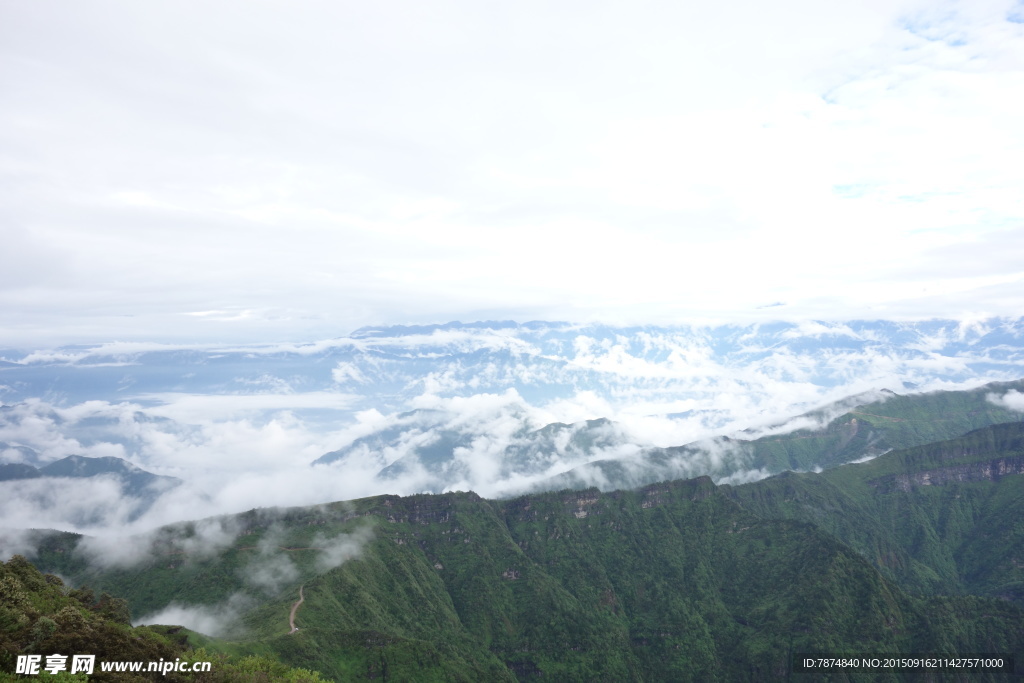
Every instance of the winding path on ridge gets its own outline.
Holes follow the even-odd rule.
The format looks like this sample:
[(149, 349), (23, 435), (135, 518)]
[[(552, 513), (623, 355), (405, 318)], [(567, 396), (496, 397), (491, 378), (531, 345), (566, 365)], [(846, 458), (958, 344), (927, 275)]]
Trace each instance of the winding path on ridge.
[(304, 601), (303, 590), (303, 586), (300, 585), (300, 599), (296, 602), (292, 606), (289, 618), (290, 629), (291, 629), (289, 633), (294, 633), (299, 630), (295, 625), (295, 619), (296, 613), (299, 607)]

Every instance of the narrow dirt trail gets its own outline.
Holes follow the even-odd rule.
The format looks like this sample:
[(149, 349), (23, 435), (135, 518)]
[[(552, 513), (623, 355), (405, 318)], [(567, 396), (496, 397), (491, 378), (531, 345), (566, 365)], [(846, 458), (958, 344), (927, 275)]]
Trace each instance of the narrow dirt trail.
[(291, 629), (289, 633), (295, 633), (298, 629), (295, 625), (295, 617), (298, 609), (304, 601), (303, 590), (303, 586), (300, 586), (300, 599), (292, 606), (289, 618), (290, 629)]

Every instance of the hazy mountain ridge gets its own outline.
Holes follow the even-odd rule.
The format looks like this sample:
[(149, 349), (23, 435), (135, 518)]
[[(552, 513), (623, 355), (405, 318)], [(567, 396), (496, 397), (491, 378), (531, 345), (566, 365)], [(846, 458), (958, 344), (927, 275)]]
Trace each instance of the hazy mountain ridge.
[[(126, 521), (132, 521), (143, 515), (164, 495), (183, 484), (182, 479), (150, 473), (123, 459), (114, 457), (90, 457), (73, 455), (38, 468), (28, 464), (12, 463), (0, 465), (0, 491), (9, 504), (34, 505), (43, 508), (52, 507), (56, 501), (86, 497), (87, 491), (110, 497), (106, 504), (124, 509)], [(66, 520), (72, 524), (84, 526), (94, 523), (97, 518), (96, 511), (87, 505), (76, 506)]]
[[(662, 449), (635, 443), (623, 429), (606, 419), (569, 424), (555, 423), (533, 431), (522, 428), (510, 435), (494, 459), (501, 466), (497, 477), (527, 480), (521, 489), (536, 491), (596, 486), (602, 490), (636, 487), (663, 480), (709, 475), (717, 481), (758, 478), (788, 470), (819, 469), (874, 456), (886, 451), (955, 436), (974, 428), (1024, 417), (1024, 413), (993, 403), (990, 397), (1024, 390), (1024, 380), (989, 384), (974, 390), (903, 395), (889, 391), (858, 394), (772, 426)], [(475, 442), (493, 436), (445, 411), (412, 411), (379, 431), (355, 440), (349, 447), (320, 456), (313, 464), (343, 467), (358, 458), (377, 458), (378, 477), (395, 477), (421, 468), (430, 474), (423, 489), (437, 493), (472, 480), (466, 474), (471, 465), (458, 455), (472, 450)], [(552, 469), (568, 470), (545, 479), (536, 476)], [(758, 431), (770, 433), (754, 439)]]
[[(466, 485), (473, 480), (474, 456), (482, 451), (489, 452), (494, 477), (503, 480), (535, 480), (549, 472), (598, 457), (603, 453), (634, 453), (641, 450), (620, 427), (603, 418), (570, 424), (554, 422), (535, 430), (516, 422), (511, 433), (501, 434), (484, 430), (476, 423), (467, 424), (456, 415), (443, 411), (415, 411), (401, 416), (398, 421), (375, 433), (356, 439), (350, 446), (321, 456), (311, 464), (343, 468), (353, 462), (374, 459), (380, 469), (375, 476), (388, 479), (421, 472), (421, 490), (436, 493)], [(519, 485), (520, 489), (532, 488), (528, 483)]]
[[(784, 432), (750, 439), (757, 431), (745, 430), (731, 435), (670, 448), (647, 448), (627, 458), (595, 460), (536, 485), (536, 490), (557, 490), (563, 488), (583, 488), (594, 485), (603, 490), (631, 488), (669, 479), (707, 475), (724, 482), (747, 478), (757, 479), (784, 471), (822, 469), (857, 460), (875, 457), (884, 452), (953, 437), (975, 428), (1006, 421), (1024, 419), (1024, 413), (994, 403), (991, 398), (1024, 389), (1024, 380), (989, 384), (973, 390), (905, 395), (887, 391), (879, 401), (876, 394), (861, 394), (804, 414), (774, 428)], [(801, 423), (817, 426), (792, 429)]]
[(150, 473), (123, 459), (109, 456), (105, 457), (91, 457), (72, 455), (39, 468), (34, 468), (40, 477), (61, 478), (85, 478), (109, 475), (117, 477), (126, 485), (126, 493), (137, 496), (148, 490), (159, 488), (165, 489), (182, 483), (176, 478)]

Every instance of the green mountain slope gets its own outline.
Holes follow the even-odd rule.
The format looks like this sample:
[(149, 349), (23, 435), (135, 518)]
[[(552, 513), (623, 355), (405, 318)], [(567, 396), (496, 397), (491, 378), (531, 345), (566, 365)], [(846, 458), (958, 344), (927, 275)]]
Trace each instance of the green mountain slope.
[(958, 438), (894, 452), (865, 463), (847, 465), (820, 473), (788, 473), (749, 485), (724, 488), (728, 496), (762, 517), (805, 521), (815, 525), (858, 550), (886, 575), (912, 591), (925, 594), (969, 594), (994, 596), (1024, 605), (1024, 476), (1024, 424), (1017, 422), (978, 429)]
[(707, 474), (719, 480), (750, 470), (769, 474), (792, 470), (824, 469), (890, 451), (953, 438), (972, 430), (995, 424), (1024, 420), (1024, 415), (991, 402), (989, 396), (1024, 390), (1024, 380), (1009, 382), (996, 382), (971, 390), (902, 395), (886, 392), (883, 399), (870, 400), (868, 396), (853, 397), (793, 419), (794, 423), (804, 422), (815, 425), (781, 434), (753, 438), (753, 432), (740, 432), (729, 438), (710, 439), (681, 446), (648, 450), (638, 456), (596, 461), (569, 471), (543, 483), (541, 489), (584, 488), (595, 484), (604, 490), (642, 486), (658, 481)]
[[(99, 570), (84, 565), (70, 535), (53, 537), (38, 561), (99, 589), (115, 588), (127, 598), (136, 616), (170, 604), (247, 605), (231, 637), (235, 651), (274, 654), (289, 665), (313, 668), (336, 680), (527, 680), (542, 678), (564, 681), (783, 680), (788, 674), (792, 652), (1004, 652), (1024, 656), (1024, 610), (1010, 602), (978, 597), (914, 597), (893, 583), (857, 550), (804, 520), (772, 519), (744, 508), (729, 488), (716, 487), (707, 477), (609, 493), (592, 490), (539, 494), (506, 501), (487, 501), (471, 493), (374, 498), (311, 508), (252, 512), (231, 519), (239, 536), (218, 553), (187, 552), (188, 529), (168, 530), (143, 561), (132, 568)], [(368, 538), (359, 554), (331, 570), (323, 562), (338, 539)], [(305, 598), (296, 615), (297, 632), (289, 633), (288, 615), (301, 587)], [(887, 674), (848, 678), (840, 674), (832, 680), (912, 680)], [(274, 574), (279, 583), (254, 585), (253, 577)], [(999, 676), (973, 676), (970, 680), (1000, 680)]]
[[(221, 683), (240, 681), (274, 680), (295, 683), (316, 683), (323, 680), (316, 672), (289, 668), (270, 658), (258, 657), (227, 659), (201, 649), (187, 647), (187, 631), (164, 627), (131, 627), (127, 602), (103, 593), (98, 600), (90, 590), (71, 590), (55, 575), (41, 573), (22, 556), (16, 556), (6, 563), (0, 562), (0, 682), (37, 679), (41, 676), (50, 681), (99, 681), (122, 682), (151, 681)], [(92, 674), (69, 673), (70, 656), (60, 672), (22, 676), (14, 674), (18, 655), (41, 655), (41, 666), (46, 666), (46, 656), (57, 654), (90, 654), (96, 656)], [(189, 665), (210, 661), (210, 671), (181, 673), (173, 671), (155, 673), (103, 672), (103, 662), (179, 662)]]
[[(753, 466), (774, 470), (805, 470), (817, 467), (826, 469), (867, 456), (877, 455), (891, 449), (902, 449), (953, 438), (972, 430), (995, 424), (1024, 420), (1024, 415), (991, 402), (989, 396), (1024, 390), (1024, 379), (1012, 382), (996, 382), (968, 391), (942, 391), (910, 395), (889, 394), (887, 398), (857, 406), (832, 421), (822, 430), (798, 430), (784, 435), (763, 437), (752, 442), (754, 451)], [(818, 417), (812, 412), (809, 417)]]

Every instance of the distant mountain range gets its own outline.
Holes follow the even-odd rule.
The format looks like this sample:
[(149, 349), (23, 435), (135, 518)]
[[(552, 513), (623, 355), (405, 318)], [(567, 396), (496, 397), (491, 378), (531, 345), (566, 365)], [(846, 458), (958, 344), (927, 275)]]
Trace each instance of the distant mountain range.
[(772, 429), (746, 430), (727, 437), (700, 441), (673, 448), (646, 449), (632, 457), (597, 460), (573, 469), (542, 484), (548, 490), (596, 485), (604, 490), (636, 487), (663, 480), (707, 474), (719, 481), (743, 481), (788, 471), (819, 470), (850, 462), (870, 459), (894, 449), (911, 447), (960, 435), (969, 430), (1002, 422), (1022, 421), (1024, 413), (994, 403), (990, 398), (1024, 390), (1024, 380), (1012, 382), (993, 383), (970, 391), (946, 391), (909, 395), (884, 392), (879, 400), (869, 395), (856, 396), (795, 418), (789, 423), (818, 425), (792, 430), (780, 425), (782, 432), (753, 438), (757, 433)]
[(572, 424), (554, 423), (532, 430), (518, 424), (516, 430), (505, 439), (481, 430), (478, 424), (461, 422), (449, 412), (419, 410), (400, 415), (397, 420), (380, 431), (359, 438), (343, 449), (327, 453), (312, 463), (342, 468), (357, 459), (362, 464), (371, 458), (380, 466), (377, 476), (383, 479), (393, 479), (403, 475), (422, 473), (420, 489), (439, 493), (460, 485), (467, 486), (473, 479), (474, 457), (479, 450), (489, 449), (489, 460), (498, 467), (492, 474), (496, 480), (530, 481), (543, 476), (552, 469), (564, 469), (568, 464), (586, 462), (605, 454), (636, 453), (640, 448), (615, 424), (604, 418)]
[(356, 439), (349, 447), (320, 456), (313, 464), (343, 468), (354, 462), (376, 461), (379, 477), (387, 479), (419, 471), (422, 489), (437, 493), (462, 486), (472, 479), (473, 453), (498, 442), (500, 449), (490, 461), (498, 464), (494, 478), (521, 483), (518, 492), (511, 483), (508, 493), (596, 487), (602, 490), (633, 488), (660, 481), (706, 475), (723, 482), (757, 479), (789, 470), (808, 471), (874, 457), (887, 451), (949, 438), (982, 426), (1024, 419), (1024, 414), (993, 402), (991, 397), (1024, 390), (1023, 380), (990, 384), (973, 390), (900, 395), (890, 391), (857, 395), (772, 426), (669, 448), (644, 447), (635, 443), (625, 429), (604, 418), (571, 424), (554, 423), (537, 430), (520, 429), (503, 440), (459, 420), (457, 415), (439, 411), (415, 411), (403, 414), (384, 429)]
[[(882, 386), (900, 392), (940, 382), (1011, 379), (1024, 376), (1024, 321), (998, 318), (968, 323), (948, 320), (913, 322), (876, 321), (773, 323), (739, 326), (619, 327), (552, 322), (494, 321), (360, 329), (344, 337), (313, 342), (234, 346), (220, 345), (178, 346), (155, 343), (114, 343), (33, 351), (1, 350), (0, 383), (7, 404), (35, 398), (64, 406), (89, 400), (158, 402), (167, 394), (236, 394), (344, 392), (354, 399), (347, 410), (406, 411), (410, 399), (426, 392), (442, 396), (501, 393), (513, 388), (531, 406), (587, 391), (612, 403), (645, 406), (653, 413), (700, 417), (710, 426), (725, 424), (733, 411), (714, 397), (745, 390), (750, 400), (764, 394), (777, 403), (784, 401), (780, 386), (841, 388), (839, 397)], [(779, 406), (782, 417), (796, 412), (788, 400)]]
[(39, 468), (24, 464), (0, 464), (0, 481), (46, 477), (51, 478), (85, 478), (101, 476), (114, 476), (125, 486), (125, 494), (139, 496), (150, 490), (164, 490), (180, 484), (182, 480), (172, 477), (152, 474), (120, 458), (112, 457), (89, 457), (72, 455)]
[[(780, 422), (669, 447), (658, 447), (639, 441), (628, 425), (602, 418), (571, 423), (552, 423), (536, 429), (527, 417), (530, 408), (519, 402), (502, 400), (473, 414), (450, 407), (412, 410), (379, 420), (379, 427), (314, 460), (312, 476), (345, 476), (354, 472), (364, 473), (373, 489), (443, 493), (450, 490), (484, 490), (500, 498), (531, 492), (596, 487), (603, 491), (639, 487), (660, 481), (706, 475), (721, 484), (749, 482), (786, 471), (814, 471), (875, 457), (882, 453), (954, 437), (976, 428), (1024, 419), (1024, 412), (1011, 408), (1004, 397), (1024, 396), (1024, 380), (992, 383), (970, 390), (928, 392), (902, 395), (889, 391), (861, 393)], [(64, 497), (54, 496), (51, 486), (41, 486), (42, 478), (80, 478), (117, 481), (122, 501), (133, 506), (121, 516), (134, 521), (147, 512), (165, 494), (178, 491), (181, 480), (148, 473), (120, 458), (71, 456), (39, 468), (24, 462), (0, 464), (0, 486), (11, 500), (22, 495), (42, 509), (53, 510), (67, 524), (100, 523), (96, 507), (78, 506), (61, 513)], [(8, 446), (19, 459), (40, 456), (23, 445)], [(40, 485), (29, 487), (27, 481), (38, 481)], [(85, 428), (96, 429), (96, 419)]]
[[(72, 498), (80, 495), (83, 481), (110, 481), (116, 483), (118, 499), (110, 501), (111, 504), (131, 504), (132, 510), (129, 519), (136, 519), (152, 506), (160, 496), (182, 484), (181, 479), (150, 473), (122, 459), (114, 457), (89, 457), (73, 455), (39, 468), (23, 463), (0, 464), (0, 491), (9, 499), (20, 498), (38, 503), (53, 499)], [(86, 511), (70, 521), (77, 523), (84, 523), (93, 518), (92, 512)]]

